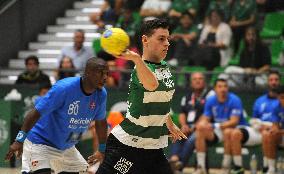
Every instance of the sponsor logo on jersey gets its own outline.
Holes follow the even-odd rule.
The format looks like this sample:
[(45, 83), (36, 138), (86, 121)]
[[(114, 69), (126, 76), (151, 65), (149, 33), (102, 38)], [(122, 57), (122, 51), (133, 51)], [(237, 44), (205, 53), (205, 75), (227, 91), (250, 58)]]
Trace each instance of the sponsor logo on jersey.
[(79, 111), (79, 105), (80, 101), (75, 101), (71, 103), (68, 108), (68, 115), (77, 115)]
[(90, 119), (86, 118), (81, 118), (75, 119), (77, 118), (71, 118), (69, 123), (72, 124), (77, 124), (75, 125), (82, 124), (83, 125), (90, 124), (92, 120), (90, 117)]
[(133, 164), (134, 163), (126, 160), (128, 159), (126, 159), (122, 157), (121, 157), (119, 161), (118, 160), (114, 167), (114, 169), (118, 170), (120, 173), (125, 174), (127, 173)]

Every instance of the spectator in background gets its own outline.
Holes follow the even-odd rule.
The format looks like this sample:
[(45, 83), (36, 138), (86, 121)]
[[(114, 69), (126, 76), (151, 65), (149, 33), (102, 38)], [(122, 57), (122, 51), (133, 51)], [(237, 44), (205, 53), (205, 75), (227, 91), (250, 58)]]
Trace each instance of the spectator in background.
[(236, 53), (238, 51), (240, 42), (243, 37), (244, 37), (245, 31), (246, 28), (254, 23), (255, 20), (256, 8), (255, 0), (236, 0), (233, 5), (232, 12), (232, 16), (230, 21), (230, 25), (232, 29), (233, 33), (234, 47), (234, 53)]
[(171, 154), (170, 162), (175, 163), (174, 167), (178, 167), (178, 161), (181, 161), (182, 166), (185, 166), (188, 162), (189, 158), (193, 153), (195, 146), (195, 136), (194, 132), (195, 128), (195, 125), (199, 118), (202, 114), (204, 109), (205, 101), (208, 97), (214, 95), (214, 91), (206, 86), (205, 77), (202, 73), (196, 72), (191, 74), (190, 80), (191, 82), (190, 89), (187, 95), (182, 98), (181, 103), (181, 111), (179, 115), (179, 122), (181, 126), (181, 130), (185, 135), (189, 137), (187, 140), (178, 141), (172, 145)]
[(232, 131), (236, 126), (241, 125), (245, 125), (247, 124), (243, 116), (243, 111), (242, 104), (240, 98), (236, 95), (230, 92), (228, 86), (227, 81), (223, 79), (217, 79), (214, 85), (214, 89), (216, 94), (208, 98), (205, 103), (203, 115), (200, 118), (196, 126), (196, 141), (197, 160), (199, 168), (193, 174), (207, 174), (205, 167), (206, 151), (208, 145), (214, 143), (220, 142), (224, 142), (224, 155), (222, 167), (224, 168), (227, 164), (231, 162), (227, 155), (230, 154), (230, 150), (228, 144), (231, 140), (229, 136)]
[(17, 81), (16, 79), (16, 84), (36, 85), (40, 85), (47, 84), (51, 85), (51, 83), (48, 75), (44, 74), (39, 68), (39, 62), (38, 57), (31, 55), (26, 58), (25, 61), (26, 70), (18, 76)]
[(104, 0), (104, 2), (100, 8), (100, 12), (96, 12), (90, 15), (90, 20), (100, 28), (98, 29), (103, 29), (106, 24), (116, 25), (115, 24), (121, 12), (123, 5), (123, 0)]
[[(223, 15), (223, 20), (224, 22), (228, 22), (230, 18), (230, 7), (227, 0), (211, 0), (206, 12), (206, 16), (210, 16), (209, 15), (212, 10), (219, 10), (224, 16)], [(207, 19), (206, 21), (208, 21)]]
[(191, 14), (195, 17), (199, 8), (199, 1), (197, 0), (173, 0), (168, 16), (169, 16), (171, 25), (172, 25), (171, 28), (175, 28), (178, 24), (179, 18), (183, 15), (181, 14), (187, 11)]
[(195, 49), (196, 43), (196, 39), (198, 36), (198, 31), (197, 27), (193, 24), (194, 20), (192, 15), (188, 12), (184, 12), (181, 17), (180, 20), (180, 25), (172, 32), (171, 36), (172, 44), (171, 48), (173, 51), (173, 58), (170, 62), (174, 61), (175, 59), (178, 61), (178, 65), (193, 65), (193, 56), (192, 56)]
[(171, 5), (171, 1), (169, 0), (145, 0), (140, 10), (140, 14), (142, 18), (143, 16), (147, 21), (147, 19), (155, 17), (158, 18), (162, 17), (166, 15)]
[(222, 22), (222, 13), (218, 10), (212, 10), (210, 13), (209, 20), (209, 24), (205, 25), (201, 33), (199, 40), (200, 49), (199, 49), (197, 58), (196, 59), (197, 63), (195, 64), (204, 66), (209, 70), (213, 70), (214, 67), (219, 66), (226, 66), (228, 63), (231, 56), (230, 44), (231, 40), (232, 32), (228, 24)]
[(50, 90), (51, 86), (50, 84), (42, 84), (41, 86), (40, 84), (39, 90), (39, 94), (38, 92), (39, 96), (34, 100), (34, 106), (38, 103), (40, 99), (42, 99), (45, 94)]
[[(260, 86), (264, 86), (266, 81), (267, 77), (265, 73), (269, 71), (271, 63), (271, 55), (268, 47), (262, 43), (260, 39), (257, 30), (253, 27), (249, 27), (246, 29), (244, 41), (245, 40), (244, 44), (244, 48), (241, 50), (239, 67), (234, 66), (230, 66), (225, 69), (226, 74), (233, 74), (231, 75), (230, 76), (230, 86), (238, 86), (238, 84), (242, 84), (244, 80), (245, 81), (254, 85)], [(239, 75), (233, 75), (234, 73), (237, 74), (241, 74)]]
[[(250, 120), (250, 126), (242, 126), (237, 128), (232, 131), (230, 136), (233, 143), (230, 144), (233, 161), (235, 165), (233, 169), (232, 173), (241, 173), (237, 171), (244, 171), (243, 167), (241, 149), (243, 145), (249, 146), (253, 146), (257, 145), (262, 144), (263, 158), (263, 173), (268, 174), (275, 174), (276, 145), (277, 135), (276, 137), (275, 131), (278, 130), (279, 121), (278, 117), (273, 113), (278, 109), (279, 103), (276, 92), (280, 85), (280, 75), (278, 71), (273, 71), (269, 73), (268, 84), (268, 92), (257, 99), (254, 104), (253, 109), (252, 117)], [(270, 144), (272, 141), (275, 145), (274, 149)], [(228, 169), (232, 166), (227, 166)]]
[(136, 12), (140, 12), (139, 11), (141, 7), (144, 2), (144, 0), (124, 0), (124, 4), (127, 4), (129, 8)]
[(245, 36), (245, 43), (244, 48), (241, 52), (240, 57), (240, 67), (244, 68), (246, 73), (250, 73), (252, 74), (268, 72), (270, 68), (271, 60), (271, 56), (269, 48), (265, 45), (262, 42), (259, 37), (259, 35), (255, 27), (249, 27), (246, 29)]
[(78, 29), (78, 30), (75, 31), (74, 34), (73, 40), (74, 44), (73, 46), (69, 46), (62, 48), (60, 58), (59, 56), (59, 60), (60, 60), (66, 56), (71, 58), (73, 62), (76, 69), (78, 70), (82, 70), (84, 67), (86, 63), (89, 58), (94, 57), (94, 53), (92, 49), (92, 48), (84, 46), (85, 36), (85, 34), (83, 30)]
[(130, 8), (126, 7), (123, 12), (121, 16), (119, 18), (117, 24), (116, 22), (116, 27), (122, 28), (122, 29), (126, 31), (129, 36), (133, 39), (134, 35), (135, 37), (136, 32), (139, 28), (141, 21), (140, 16), (135, 14)]
[(74, 65), (72, 59), (66, 56), (67, 57), (62, 58), (59, 65), (58, 69), (56, 71), (56, 80), (60, 80), (67, 77), (74, 77), (76, 73), (76, 70)]

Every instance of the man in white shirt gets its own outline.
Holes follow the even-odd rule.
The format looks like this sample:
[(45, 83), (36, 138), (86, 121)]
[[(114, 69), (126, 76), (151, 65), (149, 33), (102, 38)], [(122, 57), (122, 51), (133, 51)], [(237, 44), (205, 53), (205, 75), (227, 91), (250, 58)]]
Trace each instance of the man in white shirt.
[(74, 38), (73, 36), (74, 45), (72, 46), (67, 46), (62, 48), (60, 58), (59, 56), (59, 60), (66, 56), (71, 58), (73, 62), (76, 69), (81, 70), (83, 69), (88, 59), (95, 56), (94, 51), (89, 47), (85, 47), (83, 44), (85, 40), (85, 35), (84, 31), (79, 29), (74, 32)]

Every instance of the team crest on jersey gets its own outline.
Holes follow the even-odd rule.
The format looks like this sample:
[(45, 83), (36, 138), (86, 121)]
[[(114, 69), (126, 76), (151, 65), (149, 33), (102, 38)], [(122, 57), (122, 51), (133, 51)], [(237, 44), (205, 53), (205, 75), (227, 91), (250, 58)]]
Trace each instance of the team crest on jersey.
[(125, 174), (127, 173), (133, 164), (133, 163), (122, 157), (121, 157), (119, 161), (118, 160), (114, 167), (114, 169), (118, 170), (120, 173)]
[(93, 109), (96, 107), (96, 103), (93, 101), (91, 102), (90, 103), (90, 108)]
[(155, 72), (155, 74), (157, 78), (157, 80), (162, 80), (165, 85), (169, 88), (175, 87), (174, 86), (174, 81), (171, 79), (172, 75), (169, 69), (170, 68), (159, 68), (161, 69), (156, 69)]

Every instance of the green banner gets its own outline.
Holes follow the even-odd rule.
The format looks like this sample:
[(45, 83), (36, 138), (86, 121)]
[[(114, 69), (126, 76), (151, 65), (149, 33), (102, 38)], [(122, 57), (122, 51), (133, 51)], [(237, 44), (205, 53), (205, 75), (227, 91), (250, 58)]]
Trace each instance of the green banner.
[(11, 106), (11, 102), (8, 102), (0, 101), (0, 139), (0, 167), (8, 167), (8, 163), (6, 162), (4, 162), (5, 155), (7, 152), (9, 148), (10, 142), (10, 121), (12, 117), (11, 111), (12, 107)]

